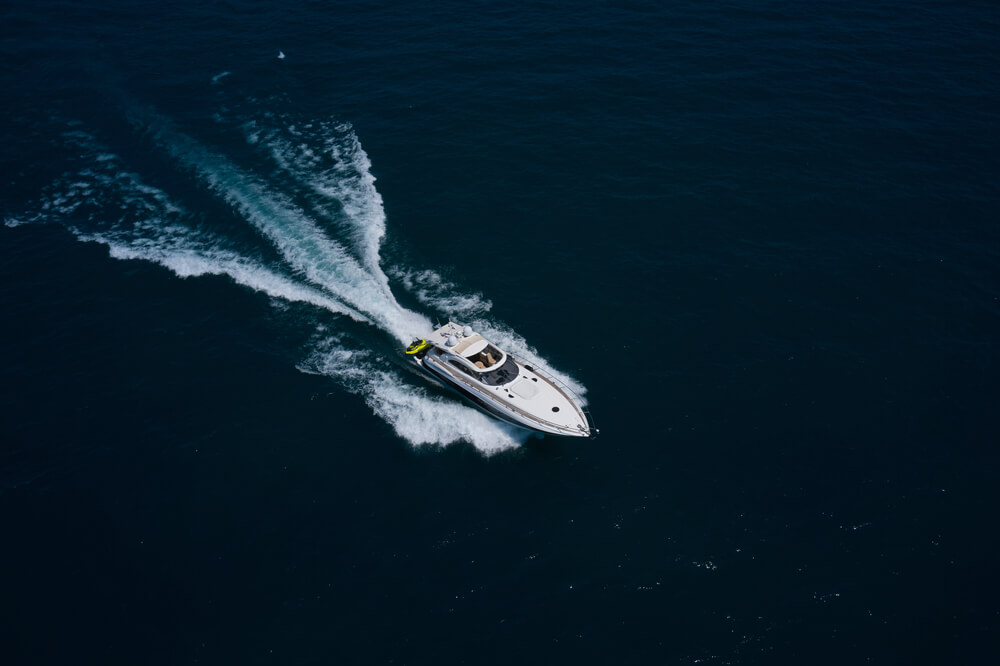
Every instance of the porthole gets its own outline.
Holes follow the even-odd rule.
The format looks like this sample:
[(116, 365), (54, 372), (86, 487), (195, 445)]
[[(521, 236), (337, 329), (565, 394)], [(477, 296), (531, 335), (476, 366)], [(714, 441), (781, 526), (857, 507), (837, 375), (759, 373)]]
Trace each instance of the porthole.
[(552, 406), (552, 411), (555, 412), (559, 412), (559, 408), (558, 406), (554, 406), (553, 408)]

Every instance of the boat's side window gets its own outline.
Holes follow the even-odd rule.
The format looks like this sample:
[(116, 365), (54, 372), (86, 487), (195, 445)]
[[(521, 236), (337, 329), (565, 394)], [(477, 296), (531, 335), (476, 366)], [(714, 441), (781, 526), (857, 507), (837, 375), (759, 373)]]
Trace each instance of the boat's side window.
[(471, 376), (475, 377), (471, 371), (459, 362), (454, 360), (449, 360), (449, 364), (467, 374)]

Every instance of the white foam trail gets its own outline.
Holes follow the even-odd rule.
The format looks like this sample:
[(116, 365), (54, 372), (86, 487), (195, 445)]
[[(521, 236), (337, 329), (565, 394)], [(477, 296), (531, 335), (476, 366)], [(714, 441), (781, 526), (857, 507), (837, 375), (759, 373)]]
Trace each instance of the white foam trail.
[(392, 267), (389, 271), (402, 285), (407, 291), (415, 296), (419, 302), (435, 309), (452, 319), (464, 321), (483, 316), (492, 309), (492, 302), (479, 293), (469, 294), (461, 293), (456, 285), (446, 280), (433, 270), (409, 270), (399, 267)]
[(230, 75), (232, 73), (229, 71), (224, 71), (214, 76), (213, 76), (211, 80), (212, 84), (217, 84), (224, 78)]
[(374, 413), (391, 425), (397, 434), (414, 445), (446, 445), (462, 441), (470, 442), (476, 449), (488, 455), (520, 446), (531, 436), (526, 431), (493, 419), (451, 398), (432, 397), (423, 389), (414, 387), (393, 372), (385, 370), (385, 363), (372, 353), (343, 348), (335, 337), (317, 343), (317, 350), (304, 362), (298, 366), (301, 371), (330, 377), (336, 380), (348, 390), (363, 397)]
[(367, 315), (402, 342), (407, 342), (431, 329), (429, 320), (400, 306), (390, 292), (386, 281), (375, 278), (338, 243), (330, 238), (302, 211), (280, 194), (269, 190), (261, 182), (220, 155), (215, 154), (185, 135), (175, 130), (164, 119), (140, 120), (173, 157), (193, 170), (212, 191), (236, 208), (246, 219), (272, 242), (288, 263), (313, 283), (328, 291), (339, 301)]
[(371, 323), (368, 319), (359, 313), (325, 296), (316, 290), (301, 285), (258, 264), (222, 251), (207, 252), (181, 247), (172, 249), (155, 244), (136, 244), (116, 238), (112, 235), (99, 233), (89, 234), (73, 230), (80, 240), (86, 242), (96, 242), (108, 246), (110, 256), (117, 259), (142, 259), (164, 266), (181, 278), (215, 275), (229, 276), (236, 283), (284, 301), (307, 303), (324, 309), (333, 313), (346, 315), (358, 322)]
[[(317, 290), (297, 282), (223, 247), (220, 240), (184, 225), (182, 221), (191, 217), (189, 213), (171, 200), (165, 192), (142, 181), (139, 176), (124, 169), (117, 156), (107, 152), (97, 153), (95, 164), (75, 174), (67, 174), (49, 189), (49, 196), (40, 204), (44, 213), (24, 221), (42, 221), (48, 215), (63, 218), (84, 217), (98, 229), (85, 230), (73, 224), (68, 227), (80, 241), (100, 243), (107, 246), (112, 257), (118, 259), (142, 259), (164, 266), (181, 278), (208, 275), (226, 275), (237, 283), (285, 301), (309, 303), (334, 313), (346, 315), (359, 322), (371, 323), (368, 318)], [(6, 220), (7, 226), (17, 226), (22, 220)], [(76, 145), (88, 145), (79, 136)]]
[[(125, 167), (117, 156), (80, 128), (65, 132), (64, 138), (84, 165), (63, 175), (44, 191), (37, 210), (4, 219), (8, 228), (31, 222), (62, 221), (80, 240), (105, 244), (113, 258), (151, 260), (181, 277), (222, 275), (282, 302), (302, 302), (382, 328), (404, 343), (431, 330), (431, 321), (398, 305), (380, 265), (380, 246), (385, 233), (385, 218), (368, 159), (349, 126), (326, 123), (298, 127), (287, 121), (247, 134), (249, 143), (260, 142), (284, 173), (309, 188), (321, 218), (349, 231), (356, 256), (319, 226), (316, 219), (249, 172), (193, 140), (153, 113), (139, 113), (139, 125), (218, 197), (229, 204), (278, 250), (282, 265), (266, 266), (228, 239), (203, 231), (200, 219)], [(520, 445), (531, 435), (525, 431), (491, 418), (451, 397), (440, 397), (413, 385), (376, 352), (347, 349), (335, 336), (317, 340), (299, 370), (325, 375), (362, 397), (374, 412), (412, 445), (444, 445), (465, 440), (487, 455)], [(391, 273), (418, 301), (474, 328), (516, 356), (553, 375), (581, 396), (586, 389), (567, 375), (554, 370), (513, 330), (488, 318), (492, 303), (480, 294), (466, 293), (434, 271), (397, 268)]]
[[(381, 268), (380, 251), (386, 228), (383, 200), (375, 187), (370, 161), (349, 123), (311, 122), (299, 125), (289, 118), (271, 116), (263, 122), (246, 123), (243, 127), (248, 143), (266, 145), (273, 160), (290, 176), (305, 186), (318, 197), (316, 208), (327, 218), (348, 224), (361, 260), (368, 272), (388, 289), (387, 279)], [(327, 204), (331, 201), (338, 205), (334, 210)]]
[(22, 225), (40, 222), (44, 222), (44, 216), (37, 214), (32, 214), (25, 217), (4, 217), (4, 224), (9, 228), (14, 228)]

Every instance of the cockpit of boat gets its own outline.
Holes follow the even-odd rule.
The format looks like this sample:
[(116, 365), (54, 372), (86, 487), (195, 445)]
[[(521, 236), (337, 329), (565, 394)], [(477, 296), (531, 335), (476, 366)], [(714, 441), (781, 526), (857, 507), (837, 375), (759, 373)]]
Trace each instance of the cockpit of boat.
[(474, 355), (466, 357), (479, 369), (488, 369), (498, 364), (502, 358), (502, 353), (491, 345), (487, 345), (487, 347)]
[(512, 358), (467, 326), (463, 328), (449, 321), (449, 324), (435, 331), (435, 337), (439, 336), (446, 339), (444, 348), (454, 356), (449, 360), (449, 364), (475, 379), (489, 386), (500, 386), (514, 381), (519, 373), (518, 367)]
[(513, 359), (478, 334), (474, 333), (463, 338), (449, 349), (462, 360), (451, 360), (452, 365), (485, 384), (492, 386), (502, 385), (514, 380), (518, 374), (518, 369)]
[(518, 377), (519, 371), (518, 366), (512, 358), (506, 356), (503, 362), (494, 364), (491, 368), (480, 369), (478, 361), (473, 369), (468, 362), (464, 363), (453, 358), (449, 363), (469, 376), (489, 386), (501, 386), (510, 383)]
[(466, 359), (480, 370), (488, 369), (504, 361), (505, 354), (498, 349), (478, 334), (475, 333), (465, 338), (452, 347), (452, 351)]

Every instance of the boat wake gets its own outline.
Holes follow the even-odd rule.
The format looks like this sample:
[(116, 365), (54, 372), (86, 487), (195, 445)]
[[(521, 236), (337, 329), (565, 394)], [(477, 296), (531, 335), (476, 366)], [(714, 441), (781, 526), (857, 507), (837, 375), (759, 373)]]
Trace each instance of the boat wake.
[[(496, 421), (446, 395), (440, 394), (393, 362), (389, 351), (433, 329), (432, 320), (399, 304), (389, 283), (442, 319), (454, 318), (470, 324), (518, 357), (536, 364), (583, 395), (585, 387), (549, 366), (514, 330), (489, 316), (492, 304), (479, 293), (467, 293), (432, 270), (400, 266), (383, 267), (381, 253), (387, 222), (367, 155), (349, 124), (298, 118), (295, 114), (262, 111), (250, 104), (250, 109), (215, 116), (228, 142), (238, 137), (240, 150), (215, 149), (154, 111), (134, 107), (127, 115), (142, 145), (168, 164), (168, 177), (149, 177), (78, 121), (62, 121), (59, 135), (71, 167), (44, 189), (25, 211), (4, 219), (8, 228), (31, 223), (61, 223), (82, 241), (104, 244), (115, 259), (145, 260), (164, 266), (182, 279), (215, 274), (271, 297), (277, 307), (299, 302), (312, 309), (314, 333), (297, 366), (300, 371), (329, 377), (345, 390), (361, 396), (370, 409), (411, 445), (446, 445), (464, 440), (487, 454), (519, 446), (530, 436), (527, 432)], [(360, 345), (346, 330), (353, 325), (383, 332), (390, 344)]]

